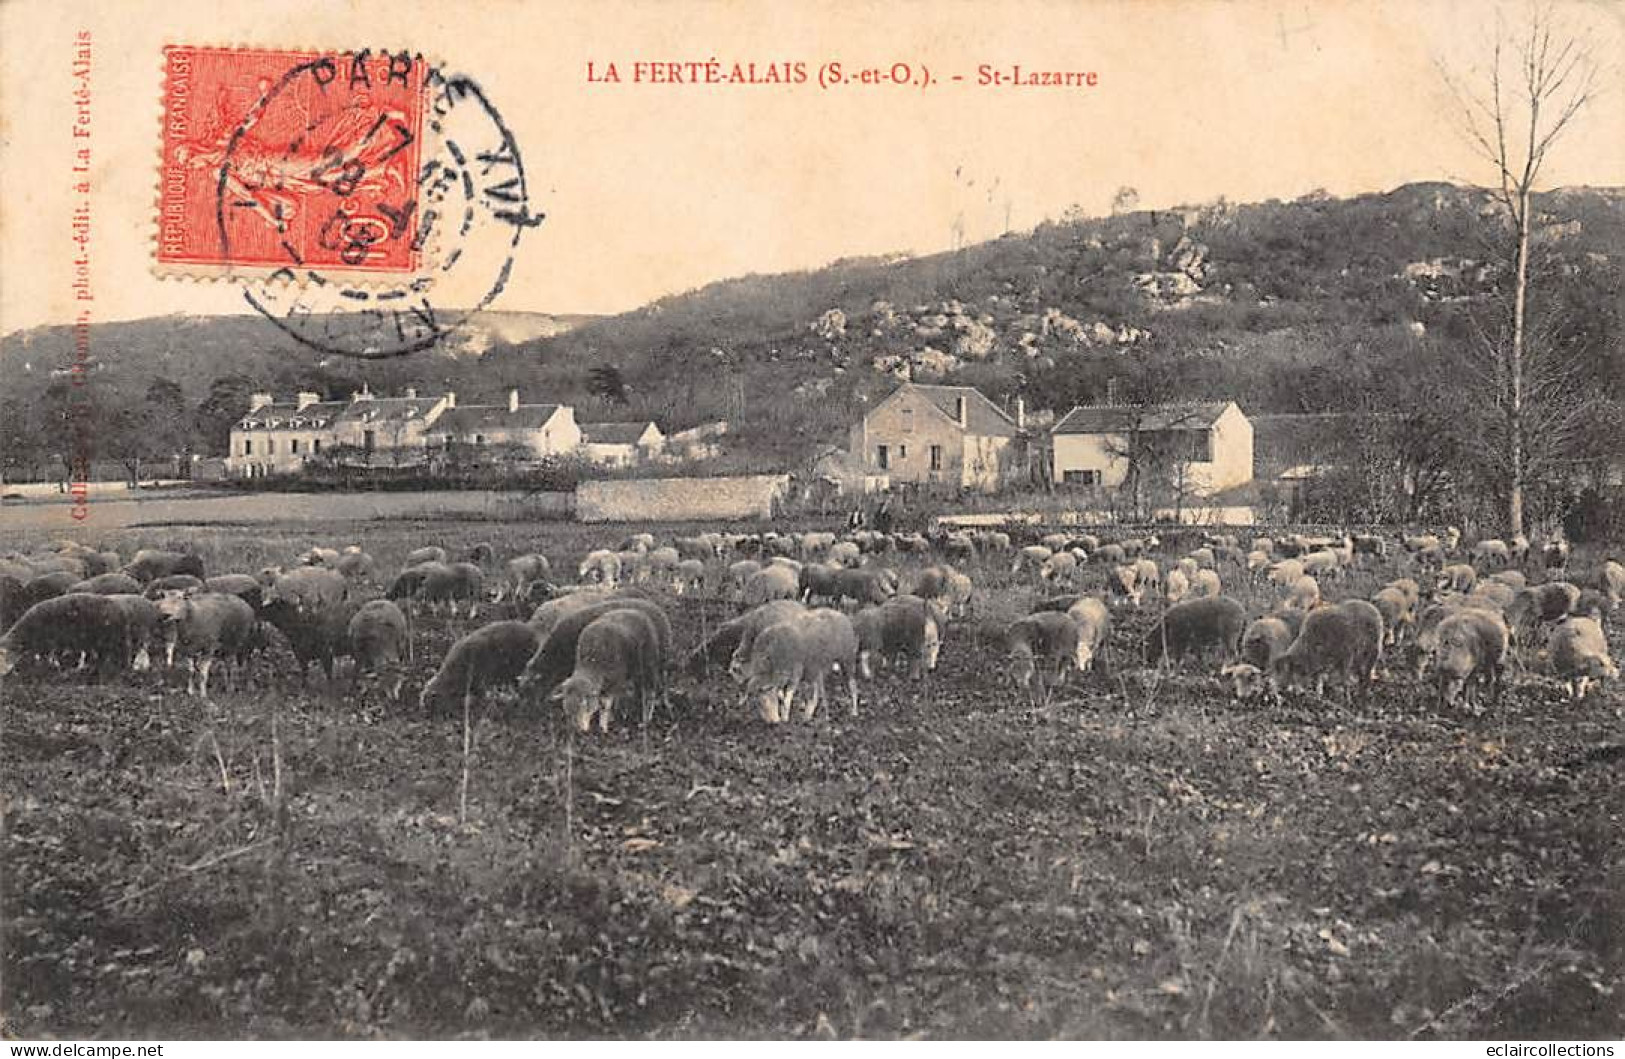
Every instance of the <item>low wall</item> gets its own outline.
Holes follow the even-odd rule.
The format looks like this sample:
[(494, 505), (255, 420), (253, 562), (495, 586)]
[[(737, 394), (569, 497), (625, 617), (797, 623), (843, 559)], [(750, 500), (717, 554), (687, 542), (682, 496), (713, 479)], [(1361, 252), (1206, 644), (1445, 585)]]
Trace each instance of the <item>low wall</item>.
[(581, 482), (575, 494), (576, 517), (580, 522), (699, 521), (772, 518), (776, 502), (784, 495), (789, 480), (787, 475), (611, 480)]

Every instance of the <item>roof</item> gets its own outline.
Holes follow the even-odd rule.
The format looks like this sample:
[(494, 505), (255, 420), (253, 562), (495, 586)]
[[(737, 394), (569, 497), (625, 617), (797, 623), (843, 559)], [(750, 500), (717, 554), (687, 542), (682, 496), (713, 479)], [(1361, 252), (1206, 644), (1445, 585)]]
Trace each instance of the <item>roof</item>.
[(649, 421), (637, 422), (587, 423), (579, 424), (583, 443), (592, 444), (635, 445), (654, 424)]
[(405, 397), (395, 398), (373, 397), (352, 401), (338, 418), (342, 422), (362, 422), (371, 423), (404, 422), (427, 415), (442, 398), (433, 396), (410, 398)]
[(315, 402), (300, 410), (295, 402), (273, 403), (263, 406), (243, 416), (236, 425), (236, 429), (251, 430), (295, 430), (324, 429), (331, 425), (347, 407), (347, 402)]
[(958, 422), (956, 402), (962, 398), (966, 401), (966, 434), (981, 436), (1015, 436), (1019, 431), (1015, 422), (989, 398), (975, 387), (921, 384), (906, 382), (881, 401), (871, 410), (870, 415), (902, 393), (911, 390), (927, 398), (950, 419)]
[(1135, 431), (1194, 430), (1211, 428), (1232, 402), (1199, 402), (1150, 405), (1112, 405), (1076, 406), (1052, 428), (1052, 434), (1123, 434)]
[(507, 404), (497, 405), (469, 405), (447, 409), (426, 432), (430, 434), (463, 435), (489, 431), (540, 430), (561, 407), (556, 404), (522, 404), (511, 412)]

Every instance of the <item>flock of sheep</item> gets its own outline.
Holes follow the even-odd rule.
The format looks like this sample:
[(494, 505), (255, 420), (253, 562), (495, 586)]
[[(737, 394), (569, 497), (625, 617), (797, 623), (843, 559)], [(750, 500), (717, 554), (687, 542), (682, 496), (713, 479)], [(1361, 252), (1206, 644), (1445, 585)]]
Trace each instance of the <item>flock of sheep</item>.
[[(1364, 689), (1397, 663), (1418, 676), (1431, 674), (1446, 705), (1480, 684), (1496, 694), (1508, 664), (1551, 673), (1582, 697), (1593, 679), (1618, 677), (1604, 633), (1625, 592), (1625, 566), (1608, 558), (1581, 584), (1568, 580), (1566, 543), (1483, 540), (1464, 547), (1459, 535), (1254, 538), (1245, 548), (1232, 535), (1205, 535), (1200, 546), (1175, 556), (1155, 536), (1103, 541), (1093, 534), (1050, 534), (1026, 544), (996, 530), (896, 535), (860, 530), (849, 533), (703, 533), (662, 543), (644, 533), (588, 554), (572, 571), (576, 584), (560, 584), (548, 557), (533, 552), (503, 559), (482, 543), (454, 559), (441, 547), (418, 548), (389, 579), (360, 548), (310, 548), (287, 566), (208, 576), (196, 554), (145, 549), (128, 558), (75, 543), (0, 558), (0, 675), (29, 658), (42, 665), (112, 672), (185, 665), (188, 691), (207, 696), (213, 666), (224, 663), (230, 680), (277, 639), (284, 640), (304, 676), (313, 661), (333, 680), (337, 659), (353, 658), (353, 674), (380, 678), (392, 700), (400, 696), (417, 620), (426, 612), (464, 620), (465, 627), (417, 698), (429, 716), (443, 716), (506, 684), (528, 702), (554, 701), (574, 731), (608, 730), (618, 704), (647, 721), (672, 698), (671, 681), (726, 668), (744, 700), (769, 724), (813, 717), (838, 677), (854, 716), (877, 665), (900, 661), (915, 678), (934, 670), (951, 625), (975, 622), (988, 593), (965, 570), (1031, 593), (1029, 612), (1001, 626), (1004, 679), (1035, 694), (1047, 694), (1072, 671), (1089, 672), (1108, 650), (1115, 616), (1144, 615), (1150, 630), (1129, 652), (1151, 667), (1212, 655), (1224, 684), (1238, 697), (1274, 696), (1291, 687)], [(675, 598), (701, 592), (728, 599), (737, 613), (706, 634), (684, 659), (675, 657), (672, 617)], [(1330, 598), (1356, 567), (1398, 575), (1367, 598)], [(1267, 601), (1251, 614), (1238, 595)]]

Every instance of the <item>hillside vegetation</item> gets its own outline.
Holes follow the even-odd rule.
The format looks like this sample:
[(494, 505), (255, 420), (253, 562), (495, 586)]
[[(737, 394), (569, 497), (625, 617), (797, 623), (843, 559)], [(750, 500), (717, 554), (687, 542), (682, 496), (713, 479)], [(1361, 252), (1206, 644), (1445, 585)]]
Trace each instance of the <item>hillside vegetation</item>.
[[(169, 318), (101, 328), (97, 399), (139, 415), (154, 396), (185, 412), (191, 444), (218, 449), (239, 395), (256, 388), (313, 389), (337, 397), (366, 381), (376, 389), (453, 387), (472, 400), (519, 386), (528, 399), (572, 402), (580, 419), (650, 417), (669, 430), (719, 418), (735, 424), (732, 463), (748, 467), (794, 467), (842, 436), (849, 422), (901, 377), (978, 385), (1001, 403), (1020, 395), (1038, 413), (1104, 399), (1234, 398), (1250, 413), (1356, 411), (1383, 407), (1410, 393), (1427, 363), (1474, 348), (1503, 276), (1496, 262), (1496, 209), (1485, 191), (1430, 182), (1344, 200), (1315, 194), (1293, 202), (1210, 205), (1059, 222), (959, 251), (919, 258), (843, 261), (813, 272), (731, 279), (618, 316), (585, 320), (565, 331), (516, 337), (514, 327), (488, 329), (456, 349), (383, 362), (317, 359), (253, 317), (201, 320)], [(1625, 245), (1625, 191), (1567, 188), (1541, 196), (1535, 313), (1578, 372), (1575, 381), (1608, 402), (1625, 399), (1625, 357), (1620, 344), (1620, 247)], [(9, 380), (5, 422), (43, 425), (0, 439), (8, 474), (38, 457), (53, 429), (50, 365), (67, 361), (72, 336), (58, 328), (7, 337), (0, 358)], [(155, 380), (176, 382), (181, 393), (150, 393)]]

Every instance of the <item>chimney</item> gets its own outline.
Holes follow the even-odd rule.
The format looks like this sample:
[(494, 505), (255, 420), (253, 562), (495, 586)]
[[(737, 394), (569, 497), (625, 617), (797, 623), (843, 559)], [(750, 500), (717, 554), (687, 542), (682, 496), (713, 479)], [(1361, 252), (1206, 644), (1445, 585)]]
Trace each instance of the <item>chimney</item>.
[(416, 399), (418, 395), (415, 387), (407, 387), (405, 390), (405, 397), (408, 399)]
[(313, 392), (303, 391), (297, 394), (297, 401), (296, 410), (301, 411), (311, 405), (319, 402), (321, 398), (319, 394)]
[(445, 409), (456, 409), (456, 395), (454, 391), (447, 391), (444, 397)]
[(352, 393), (352, 402), (371, 401), (373, 397), (368, 386), (364, 383), (361, 390)]
[(962, 428), (966, 428), (968, 424), (967, 417), (967, 402), (965, 397), (961, 395), (955, 398), (956, 417), (959, 424)]
[(519, 391), (516, 389), (510, 389), (508, 396), (508, 411), (512, 413), (517, 411), (519, 406)]
[(250, 403), (249, 412), (251, 413), (274, 403), (274, 395), (267, 393), (255, 393), (250, 395)]
[(1024, 398), (1017, 396), (1015, 399), (1015, 422), (1018, 430), (1025, 430), (1025, 405)]

